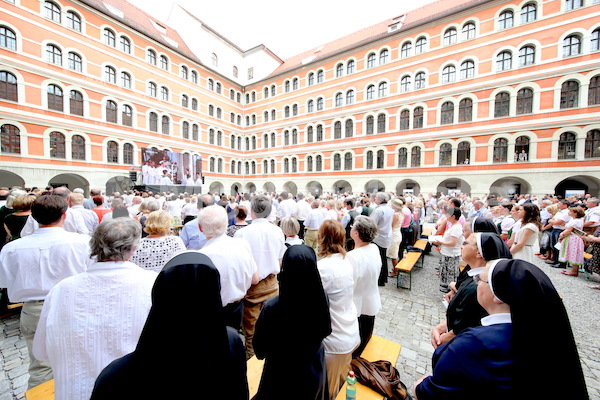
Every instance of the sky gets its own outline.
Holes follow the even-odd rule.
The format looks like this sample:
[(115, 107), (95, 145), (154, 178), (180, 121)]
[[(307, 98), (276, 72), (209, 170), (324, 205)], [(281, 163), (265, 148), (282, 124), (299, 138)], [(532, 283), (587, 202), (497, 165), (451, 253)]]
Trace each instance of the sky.
[(435, 0), (347, 0), (343, 1), (327, 0), (303, 0), (295, 3), (283, 0), (138, 0), (127, 0), (159, 20), (166, 23), (173, 3), (178, 3), (220, 34), (245, 51), (262, 43), (281, 58), (285, 59), (379, 22), (399, 16), (413, 8), (422, 6)]

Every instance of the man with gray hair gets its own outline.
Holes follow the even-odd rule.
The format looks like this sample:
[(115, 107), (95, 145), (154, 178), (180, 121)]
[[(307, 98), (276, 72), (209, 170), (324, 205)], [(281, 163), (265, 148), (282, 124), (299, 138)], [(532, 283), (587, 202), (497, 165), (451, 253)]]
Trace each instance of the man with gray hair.
[(140, 243), (141, 229), (140, 223), (126, 216), (103, 222), (94, 230), (90, 243), (91, 255), (94, 260), (86, 272), (64, 279), (50, 291), (43, 308), (33, 346), (33, 353), (37, 358), (50, 361), (54, 374), (56, 399), (88, 399), (91, 395), (96, 377), (110, 362), (134, 351), (151, 307), (151, 291), (158, 273), (143, 269), (128, 261)]
[(32, 234), (6, 244), (0, 253), (0, 287), (7, 288), (8, 296), (11, 302), (23, 302), (20, 323), (20, 329), (26, 341), (29, 352), (29, 389), (53, 378), (50, 364), (35, 356), (32, 351), (33, 341), (44, 302), (50, 290), (63, 279), (84, 272), (90, 263), (89, 250), (89, 236), (66, 231), (64, 225), (69, 204), (62, 196), (44, 195), (37, 198), (32, 205), (31, 214), (39, 226)]
[(284, 235), (281, 229), (267, 220), (272, 210), (271, 198), (264, 195), (257, 195), (252, 198), (251, 205), (252, 224), (235, 232), (234, 238), (241, 238), (246, 240), (249, 244), (256, 264), (258, 268), (259, 282), (251, 286), (244, 299), (243, 327), (246, 341), (246, 355), (249, 359), (254, 353), (252, 342), (255, 324), (260, 312), (261, 307), (264, 302), (278, 294), (278, 288), (277, 275), (280, 271), (281, 261), (286, 250)]
[(71, 210), (80, 214), (83, 219), (86, 226), (89, 232), (93, 232), (99, 223), (98, 216), (94, 211), (86, 209), (83, 206), (84, 198), (83, 194), (74, 192), (69, 195), (68, 200), (69, 206)]
[(377, 245), (379, 249), (382, 266), (378, 281), (378, 286), (385, 286), (388, 280), (388, 269), (387, 250), (392, 243), (392, 222), (394, 212), (392, 208), (388, 206), (389, 195), (384, 192), (378, 192), (375, 196), (375, 202), (378, 206), (371, 213), (369, 216), (376, 223), (378, 230), (378, 234), (372, 242)]
[[(207, 238), (200, 230), (198, 225), (198, 221), (194, 218), (186, 223), (182, 228), (179, 235), (188, 250), (199, 250), (206, 244)], [(214, 197), (209, 194), (205, 194), (198, 199), (197, 206), (199, 210), (214, 204)]]
[(242, 326), (243, 307), (242, 300), (251, 286), (259, 282), (258, 268), (255, 262), (248, 242), (242, 239), (231, 237), (226, 234), (228, 223), (227, 213), (223, 207), (216, 205), (211, 205), (201, 210), (197, 218), (200, 231), (206, 236), (207, 242), (198, 252), (204, 254), (209, 257), (219, 272), (221, 281), (221, 298), (225, 313), (225, 323), (238, 331)]

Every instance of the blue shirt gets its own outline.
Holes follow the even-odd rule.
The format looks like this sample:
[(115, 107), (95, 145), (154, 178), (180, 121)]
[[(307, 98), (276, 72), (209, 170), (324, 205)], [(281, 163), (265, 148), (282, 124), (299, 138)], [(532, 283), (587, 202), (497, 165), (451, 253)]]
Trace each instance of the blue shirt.
[(179, 236), (183, 241), (185, 245), (188, 250), (199, 250), (206, 244), (207, 240), (206, 236), (201, 232), (199, 228), (197, 219), (193, 219), (185, 224), (180, 231)]

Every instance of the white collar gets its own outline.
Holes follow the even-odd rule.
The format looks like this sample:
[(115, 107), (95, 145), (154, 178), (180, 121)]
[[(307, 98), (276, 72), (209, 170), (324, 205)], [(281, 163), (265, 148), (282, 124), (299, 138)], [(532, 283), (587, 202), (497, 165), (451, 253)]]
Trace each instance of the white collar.
[(483, 326), (487, 326), (497, 324), (501, 324), (512, 323), (511, 314), (509, 313), (499, 313), (495, 314), (489, 315), (481, 319), (481, 325)]

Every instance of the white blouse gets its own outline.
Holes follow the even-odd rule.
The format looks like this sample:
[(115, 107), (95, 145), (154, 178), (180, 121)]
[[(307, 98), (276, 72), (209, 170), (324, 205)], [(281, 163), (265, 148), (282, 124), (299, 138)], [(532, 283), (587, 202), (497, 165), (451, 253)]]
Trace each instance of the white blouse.
[(326, 353), (335, 354), (347, 354), (352, 352), (360, 343), (359, 329), (356, 308), (353, 299), (353, 269), (349, 259), (339, 254), (334, 254), (318, 261), (317, 266), (320, 274), (324, 289), (329, 299), (332, 331), (330, 335), (323, 340)]
[(378, 280), (382, 265), (379, 250), (375, 244), (372, 243), (367, 245), (353, 250), (347, 253), (347, 257), (350, 261), (353, 267), (354, 289), (354, 303), (356, 307), (358, 316), (362, 315), (375, 316), (379, 311), (381, 307), (381, 303), (378, 285)]

